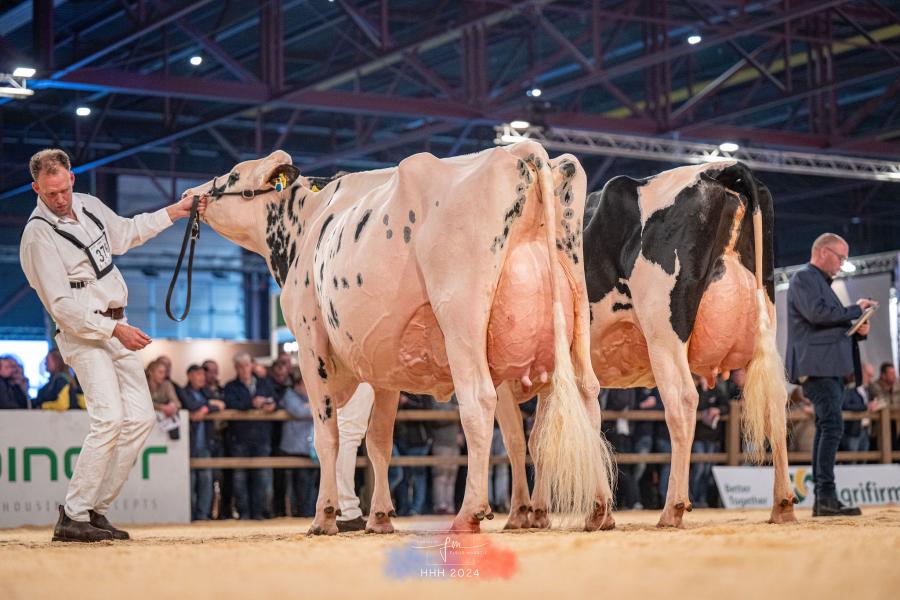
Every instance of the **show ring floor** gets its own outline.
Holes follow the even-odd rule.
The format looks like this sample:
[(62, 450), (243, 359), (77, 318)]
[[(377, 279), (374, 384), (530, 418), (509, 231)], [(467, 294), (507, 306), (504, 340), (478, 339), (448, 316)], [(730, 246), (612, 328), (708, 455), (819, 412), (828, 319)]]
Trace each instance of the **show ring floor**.
[(259, 522), (220, 521), (180, 526), (131, 526), (132, 541), (90, 545), (50, 543), (50, 527), (0, 530), (0, 598), (7, 600), (46, 598), (120, 598), (124, 600), (179, 598), (264, 599), (312, 598), (476, 598), (588, 598), (670, 600), (677, 598), (731, 600), (741, 598), (784, 600), (839, 598), (846, 600), (900, 597), (900, 507), (866, 508), (861, 518), (812, 519), (809, 510), (800, 510), (798, 526), (766, 525), (767, 510), (698, 510), (686, 515), (686, 530), (656, 530), (657, 511), (619, 512), (616, 531), (588, 533), (574, 531), (502, 532), (504, 514), (482, 527), (489, 535), (448, 539), (443, 535), (412, 534), (413, 530), (437, 529), (449, 521), (425, 517), (393, 520), (400, 533), (383, 536), (356, 533), (325, 537), (306, 537), (309, 519), (283, 519)]

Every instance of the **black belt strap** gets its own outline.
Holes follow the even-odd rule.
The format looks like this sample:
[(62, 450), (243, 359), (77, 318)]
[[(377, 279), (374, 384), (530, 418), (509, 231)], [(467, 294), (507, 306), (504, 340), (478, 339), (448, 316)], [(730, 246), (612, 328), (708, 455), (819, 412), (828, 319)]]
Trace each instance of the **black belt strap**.
[[(177, 322), (183, 321), (187, 316), (190, 308), (191, 298), (192, 267), (195, 245), (200, 233), (198, 212), (199, 196), (195, 195), (186, 227), (180, 252), (172, 278), (169, 285), (166, 300), (166, 312), (169, 318)], [(176, 318), (171, 311), (171, 300), (176, 282), (180, 271), (188, 241), (190, 239), (190, 246), (187, 270), (187, 291), (185, 308), (180, 318)]]
[(87, 283), (86, 281), (70, 281), (69, 284), (71, 289), (81, 289), (86, 287)]

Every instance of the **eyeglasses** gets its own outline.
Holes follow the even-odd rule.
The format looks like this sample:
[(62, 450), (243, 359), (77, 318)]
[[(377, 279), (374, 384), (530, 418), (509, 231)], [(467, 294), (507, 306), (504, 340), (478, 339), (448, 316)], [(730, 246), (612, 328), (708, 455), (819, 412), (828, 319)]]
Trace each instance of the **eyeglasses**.
[(824, 249), (832, 253), (839, 259), (841, 263), (843, 263), (847, 261), (849, 257), (845, 255), (842, 255), (837, 252), (829, 247), (826, 246)]

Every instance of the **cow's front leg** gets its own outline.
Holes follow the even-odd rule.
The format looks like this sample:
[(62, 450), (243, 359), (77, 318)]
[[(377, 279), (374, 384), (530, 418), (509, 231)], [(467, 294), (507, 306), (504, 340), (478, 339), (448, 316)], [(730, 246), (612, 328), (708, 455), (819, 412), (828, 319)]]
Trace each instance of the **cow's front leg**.
[(330, 396), (326, 394), (315, 394), (317, 400), (311, 399), (314, 423), (314, 444), (320, 463), (320, 484), (315, 517), (308, 532), (309, 535), (333, 535), (338, 533), (336, 522), (339, 510), (336, 469), (339, 439), (336, 409)]
[(523, 424), (520, 410), (507, 381), (497, 388), (498, 402), (495, 416), (500, 428), (509, 459), (511, 463), (512, 479), (512, 489), (510, 501), (510, 513), (503, 529), (512, 530), (527, 528), (530, 526), (530, 501), (525, 468), (526, 460), (526, 448)]
[(465, 493), (461, 508), (451, 526), (451, 531), (475, 533), (480, 532), (480, 522), (485, 519), (494, 519), (488, 500), (488, 491), (487, 487), (494, 417), (497, 400), (496, 392), (489, 376), (480, 378), (471, 382), (459, 382), (454, 378), (459, 405), (461, 421), (468, 448), (468, 466)]
[(374, 474), (374, 487), (366, 529), (366, 533), (394, 533), (391, 516), (396, 516), (391, 498), (388, 477), (388, 471), (393, 445), (392, 439), (394, 424), (398, 407), (399, 392), (376, 389), (374, 403), (366, 438), (366, 446), (369, 459), (372, 463)]

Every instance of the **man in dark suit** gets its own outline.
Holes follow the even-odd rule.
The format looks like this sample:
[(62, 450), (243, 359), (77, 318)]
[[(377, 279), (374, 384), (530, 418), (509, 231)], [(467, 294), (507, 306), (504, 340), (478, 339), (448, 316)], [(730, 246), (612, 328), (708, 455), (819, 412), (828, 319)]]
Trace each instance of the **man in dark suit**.
[(837, 498), (834, 474), (835, 456), (843, 434), (842, 405), (844, 378), (859, 369), (857, 341), (868, 333), (868, 325), (864, 325), (855, 336), (847, 337), (846, 331), (865, 309), (877, 304), (869, 299), (859, 299), (855, 305), (845, 307), (831, 288), (832, 280), (848, 257), (849, 246), (842, 238), (827, 232), (814, 241), (809, 264), (792, 276), (787, 298), (788, 314), (788, 330), (786, 365), (791, 382), (802, 384), (803, 392), (814, 404), (816, 428), (812, 462), (815, 481), (815, 503), (812, 516), (855, 516), (861, 514), (860, 508), (844, 506)]

